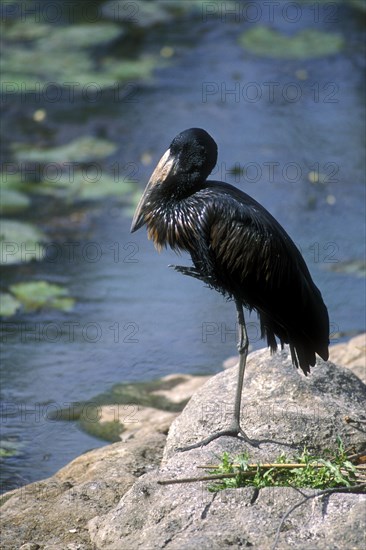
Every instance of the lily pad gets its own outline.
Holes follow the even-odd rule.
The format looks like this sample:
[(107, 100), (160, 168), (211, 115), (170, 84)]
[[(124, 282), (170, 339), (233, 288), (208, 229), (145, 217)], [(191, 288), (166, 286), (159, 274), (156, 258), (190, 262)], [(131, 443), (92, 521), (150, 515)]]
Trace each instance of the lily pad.
[(102, 13), (104, 17), (115, 21), (118, 20), (124, 23), (133, 25), (144, 28), (158, 24), (162, 24), (172, 22), (173, 16), (167, 8), (170, 2), (162, 2), (161, 0), (149, 1), (139, 0), (134, 2), (126, 3), (125, 0), (111, 0), (102, 5)]
[(339, 273), (343, 273), (353, 275), (357, 277), (366, 277), (366, 262), (363, 260), (350, 260), (329, 264), (329, 269), (335, 272)]
[(109, 176), (103, 176), (100, 181), (94, 182), (87, 181), (83, 179), (81, 188), (80, 188), (78, 196), (85, 199), (97, 199), (106, 196), (111, 196), (120, 195), (132, 192), (135, 187), (133, 183), (127, 180), (120, 181)]
[(336, 54), (341, 51), (344, 46), (344, 40), (342, 36), (336, 33), (331, 33), (310, 29), (301, 31), (291, 36), (287, 36), (277, 31), (261, 25), (257, 25), (242, 34), (239, 38), (239, 43), (247, 50), (258, 55), (283, 59), (302, 59), (319, 57)]
[(46, 236), (32, 224), (13, 220), (2, 219), (0, 226), (0, 265), (8, 265), (28, 262), (35, 259), (39, 260), (43, 258), (44, 250), (43, 242), (47, 240)]
[(4, 171), (0, 173), (0, 188), (1, 190), (5, 189), (20, 190), (24, 187), (24, 183), (21, 178), (21, 175), (12, 173), (9, 174)]
[(118, 61), (113, 58), (109, 57), (103, 59), (102, 67), (105, 74), (106, 85), (112, 85), (116, 82), (121, 82), (130, 80), (147, 79), (151, 77), (152, 72), (158, 65), (161, 66), (161, 62), (158, 63), (156, 59), (152, 56), (144, 56), (137, 60), (125, 60), (122, 62)]
[(12, 144), (12, 148), (15, 158), (19, 163), (24, 161), (45, 163), (84, 162), (91, 161), (109, 156), (117, 150), (117, 146), (108, 140), (95, 138), (87, 136), (81, 137), (67, 144), (52, 148), (44, 149), (39, 148), (26, 144)]
[(63, 49), (87, 48), (100, 45), (111, 41), (124, 34), (124, 30), (120, 25), (110, 22), (105, 22), (86, 24), (73, 24), (66, 26), (57, 26), (41, 23), (36, 23), (32, 17), (28, 19), (2, 22), (0, 28), (3, 39), (10, 41), (20, 41), (37, 40), (37, 47), (42, 48), (48, 51)]
[(9, 458), (13, 457), (18, 456), (20, 455), (22, 446), (18, 441), (13, 438), (9, 440), (3, 437), (0, 441), (0, 458)]
[(3, 39), (11, 41), (24, 41), (37, 39), (51, 34), (53, 28), (51, 25), (40, 23), (36, 23), (30, 20), (20, 20), (5, 21), (1, 22), (0, 27), (0, 31)]
[(30, 204), (30, 200), (25, 194), (18, 191), (7, 189), (2, 189), (0, 195), (0, 211), (2, 215), (7, 214), (12, 214), (23, 210), (29, 207)]
[(94, 47), (106, 43), (110, 42), (121, 36), (124, 32), (123, 28), (117, 24), (110, 23), (106, 23), (70, 25), (66, 27), (53, 27), (49, 36), (42, 38), (38, 41), (38, 47), (47, 51), (70, 49), (71, 50)]
[(107, 175), (103, 174), (99, 177), (92, 178), (92, 177), (87, 178), (86, 175), (80, 172), (76, 172), (73, 176), (72, 182), (66, 173), (55, 181), (44, 181), (40, 184), (33, 185), (32, 190), (39, 194), (50, 195), (66, 199), (74, 199), (92, 200), (110, 196), (121, 196), (134, 191), (135, 187), (134, 183), (126, 179), (120, 179)]
[(119, 20), (126, 24), (130, 24), (138, 27), (143, 28), (160, 24), (168, 24), (178, 17), (186, 15), (198, 16), (203, 18), (222, 17), (227, 13), (237, 13), (239, 3), (231, 1), (223, 2), (220, 0), (208, 1), (210, 0), (156, 0), (152, 1), (148, 0), (136, 0), (133, 2), (127, 2), (124, 0), (110, 0), (103, 4), (102, 9), (103, 16), (114, 21)]
[(366, 4), (365, 0), (348, 0), (352, 7), (353, 7), (358, 10), (359, 10), (364, 13), (366, 13)]
[[(47, 55), (45, 51), (34, 46), (27, 49), (21, 45), (15, 45), (11, 47), (4, 47), (0, 61), (0, 66), (4, 85), (11, 82), (12, 86), (8, 89), (23, 92), (44, 93), (47, 97), (52, 95), (49, 90), (50, 86), (56, 84), (61, 85), (66, 82), (75, 82), (80, 85), (75, 87), (76, 91), (81, 84), (79, 78), (85, 75), (89, 75), (88, 82), (95, 82), (92, 77), (93, 73), (93, 64), (87, 53), (83, 51), (71, 51), (63, 49), (57, 52), (53, 52), (52, 55)], [(46, 85), (45, 89), (41, 88)]]
[(35, 49), (27, 50), (23, 47), (15, 46), (12, 48), (4, 49), (0, 64), (4, 89), (11, 93), (35, 93), (42, 94), (46, 97), (57, 97), (57, 90), (52, 90), (52, 86), (67, 86), (70, 94), (79, 93), (86, 86), (91, 84), (101, 89), (113, 87), (122, 82), (150, 78), (153, 70), (162, 63), (157, 58), (150, 56), (132, 60), (128, 59), (121, 61), (114, 58), (103, 58), (97, 66), (86, 52), (62, 50), (53, 53), (49, 57), (43, 50)]
[(10, 286), (10, 290), (21, 303), (25, 307), (26, 311), (33, 311), (42, 308), (50, 308), (65, 311), (70, 311), (74, 304), (75, 300), (68, 296), (68, 290), (60, 285), (49, 283), (45, 281), (37, 281), (35, 282), (18, 283)]
[(10, 294), (6, 293), (0, 293), (0, 317), (9, 317), (15, 314), (17, 310), (21, 307), (21, 303), (15, 298)]
[[(112, 60), (103, 58), (96, 60), (90, 48), (98, 46), (120, 37), (124, 31), (120, 25), (108, 22), (93, 24), (72, 25), (59, 27), (52, 26), (43, 28), (37, 39), (31, 40), (33, 33), (30, 29), (34, 23), (23, 22), (17, 30), (16, 26), (6, 26), (5, 39), (10, 34), (11, 45), (3, 45), (0, 66), (5, 90), (9, 93), (25, 93), (30, 92), (42, 94), (47, 98), (53, 98), (58, 92), (52, 88), (56, 86), (67, 86), (71, 87), (70, 93), (74, 94), (82, 91), (84, 86), (91, 84), (100, 88), (113, 87), (116, 83), (133, 79), (143, 79), (151, 76), (151, 72), (157, 65), (159, 58), (126, 59), (114, 58)], [(22, 31), (29, 39), (27, 44), (19, 43), (13, 43), (15, 38), (21, 39)]]

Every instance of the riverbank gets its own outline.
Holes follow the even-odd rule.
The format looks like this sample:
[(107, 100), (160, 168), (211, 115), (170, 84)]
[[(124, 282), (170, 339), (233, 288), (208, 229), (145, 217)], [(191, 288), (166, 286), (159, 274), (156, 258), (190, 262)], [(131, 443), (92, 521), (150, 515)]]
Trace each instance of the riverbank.
[[(210, 403), (216, 405), (231, 401), (236, 369), (231, 368), (206, 381), (206, 377), (184, 377), (178, 385), (164, 393), (174, 403), (196, 393), (182, 414), (141, 407), (139, 421), (122, 432), (122, 441), (81, 455), (48, 479), (25, 486), (2, 495), (2, 542), (3, 550), (73, 550), (151, 548), (181, 549), (190, 547), (215, 548), (244, 546), (244, 538), (252, 548), (266, 548), (272, 539), (279, 516), (297, 496), (294, 489), (261, 490), (261, 497), (253, 499), (252, 489), (227, 490), (218, 499), (201, 483), (162, 487), (155, 482), (160, 478), (198, 475), (195, 466), (212, 460), (212, 453), (221, 454), (225, 449), (237, 455), (247, 444), (231, 438), (220, 438), (206, 447), (183, 453), (176, 453), (177, 444), (187, 444), (189, 439), (196, 439), (225, 422), (225, 415), (216, 408), (211, 414), (202, 415)], [(245, 388), (245, 413), (247, 426), (256, 439), (277, 438), (299, 447), (305, 442), (309, 447), (319, 449), (334, 446), (338, 434), (346, 446), (359, 451), (365, 443), (364, 433), (356, 425), (345, 422), (346, 415), (361, 422), (364, 416), (365, 382), (365, 334), (331, 348), (331, 360), (346, 367), (320, 361), (310, 377), (304, 378), (292, 368), (286, 352), (271, 357), (266, 350), (260, 350), (249, 355), (247, 384)], [(342, 549), (361, 546), (362, 536), (361, 519), (366, 496), (339, 494), (329, 498), (326, 506), (318, 500), (312, 512), (310, 503), (293, 517), (281, 541), (281, 548), (327, 548), (332, 540), (336, 549), (342, 540)], [(284, 447), (275, 442), (250, 450), (256, 460), (270, 459), (279, 454)], [(173, 424), (167, 441), (168, 428), (174, 419)], [(259, 533), (258, 520), (263, 525)]]

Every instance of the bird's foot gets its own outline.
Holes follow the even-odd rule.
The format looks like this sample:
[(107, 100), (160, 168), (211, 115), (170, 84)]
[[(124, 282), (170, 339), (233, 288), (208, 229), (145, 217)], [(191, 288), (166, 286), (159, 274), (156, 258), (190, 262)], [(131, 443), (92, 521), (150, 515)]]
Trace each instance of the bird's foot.
[(242, 429), (240, 426), (235, 425), (230, 428), (212, 434), (206, 438), (199, 442), (188, 446), (175, 449), (180, 452), (181, 452), (201, 447), (206, 445), (212, 441), (220, 437), (225, 436), (235, 437), (239, 439), (244, 441), (250, 445), (254, 447), (260, 447), (260, 442), (250, 439)]

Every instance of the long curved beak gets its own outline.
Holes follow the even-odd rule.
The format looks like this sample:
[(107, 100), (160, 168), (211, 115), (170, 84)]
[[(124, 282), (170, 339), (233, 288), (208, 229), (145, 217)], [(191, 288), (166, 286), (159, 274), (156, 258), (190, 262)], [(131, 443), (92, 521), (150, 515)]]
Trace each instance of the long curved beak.
[(144, 208), (149, 197), (151, 189), (156, 185), (164, 182), (168, 178), (170, 174), (174, 173), (175, 163), (175, 157), (171, 155), (170, 149), (168, 149), (161, 158), (152, 174), (140, 199), (133, 217), (131, 228), (131, 234), (144, 225), (145, 221), (144, 216)]

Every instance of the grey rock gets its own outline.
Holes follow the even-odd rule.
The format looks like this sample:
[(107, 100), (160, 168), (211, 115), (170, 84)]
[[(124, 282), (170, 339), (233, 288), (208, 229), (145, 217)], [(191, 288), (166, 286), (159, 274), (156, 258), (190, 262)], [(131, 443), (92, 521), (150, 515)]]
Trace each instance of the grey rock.
[(17, 550), (21, 547), (30, 550), (93, 550), (87, 528), (87, 521), (95, 516), (105, 514), (116, 506), (122, 496), (133, 484), (139, 476), (157, 467), (160, 462), (166, 436), (151, 429), (145, 432), (141, 430), (138, 435), (125, 442), (116, 443), (81, 455), (50, 478), (27, 485), (3, 495), (0, 520), (1, 532), (1, 550)]
[[(114, 550), (141, 548), (148, 550), (167, 548), (172, 550), (238, 548), (244, 547), (267, 550), (273, 545), (277, 528), (285, 512), (307, 494), (316, 494), (315, 490), (300, 490), (289, 488), (268, 488), (257, 491), (253, 488), (226, 490), (214, 495), (208, 491), (206, 482), (160, 485), (159, 480), (200, 476), (203, 472), (197, 466), (219, 461), (217, 457), (225, 450), (235, 455), (249, 449), (253, 462), (274, 460), (283, 450), (290, 457), (299, 452), (305, 445), (318, 451), (337, 448), (336, 436), (341, 436), (345, 446), (358, 451), (365, 445), (364, 426), (359, 422), (365, 419), (366, 386), (350, 370), (320, 361), (307, 379), (293, 368), (286, 350), (271, 357), (265, 349), (249, 355), (244, 393), (243, 425), (250, 437), (263, 441), (259, 448), (254, 448), (236, 438), (222, 437), (203, 447), (179, 453), (175, 449), (199, 440), (227, 425), (234, 396), (237, 368), (232, 368), (210, 379), (193, 397), (183, 412), (172, 424), (165, 449), (162, 469), (143, 475), (122, 498), (117, 507), (104, 516), (95, 517), (88, 523), (91, 540), (97, 549)], [(366, 495), (338, 493), (309, 500), (294, 511), (286, 521), (280, 536), (278, 549), (353, 549), (362, 547), (364, 536), (362, 524), (366, 505)]]
[[(267, 444), (262, 446), (262, 450), (253, 449), (253, 453), (260, 458), (273, 446), (276, 453), (279, 446), (300, 449), (305, 445), (317, 451), (327, 448), (333, 449), (336, 444), (336, 437), (340, 436), (346, 446), (359, 446), (365, 439), (362, 423), (358, 422), (366, 419), (366, 387), (359, 378), (347, 369), (320, 360), (307, 378), (292, 366), (287, 349), (271, 356), (268, 350), (260, 350), (249, 355), (246, 369), (242, 399), (242, 411), (241, 418), (242, 426), (249, 437), (255, 440), (272, 440)], [(223, 372), (210, 379), (192, 398), (182, 413), (173, 423), (170, 429), (164, 453), (165, 460), (173, 455), (176, 449), (200, 441), (212, 433), (228, 426), (233, 407), (237, 373), (237, 366)], [(226, 446), (233, 438), (224, 438)], [(354, 420), (350, 424), (347, 419)]]
[(349, 368), (355, 374), (366, 384), (366, 360), (365, 356), (366, 348), (366, 333), (362, 333), (350, 339), (348, 342), (344, 343), (336, 344), (330, 347), (330, 360), (334, 363)]
[[(243, 426), (250, 437), (263, 441), (257, 449), (235, 438), (222, 437), (205, 447), (178, 453), (175, 448), (199, 440), (228, 424), (233, 402), (237, 371), (234, 367), (210, 379), (193, 397), (183, 412), (172, 424), (162, 462), (168, 419), (165, 415), (141, 416), (138, 430), (130, 433), (128, 439), (81, 455), (50, 478), (21, 488), (3, 495), (1, 511), (1, 549), (17, 550), (23, 546), (24, 550), (125, 550), (166, 548), (170, 550), (236, 548), (270, 549), (273, 544), (277, 528), (286, 510), (301, 499), (303, 494), (313, 494), (317, 491), (286, 488), (261, 489), (258, 494), (253, 488), (227, 490), (214, 494), (208, 491), (207, 482), (161, 485), (157, 481), (204, 475), (197, 466), (219, 461), (217, 456), (227, 451), (235, 455), (248, 449), (253, 461), (271, 461), (283, 451), (291, 458), (306, 444), (317, 451), (336, 447), (336, 436), (340, 434), (346, 447), (358, 451), (364, 446), (366, 389), (360, 379), (347, 369), (320, 361), (307, 379), (291, 366), (286, 350), (271, 357), (265, 349), (249, 355), (243, 395)], [(353, 550), (363, 548), (364, 540), (363, 526), (366, 504), (366, 495), (338, 493), (308, 501), (294, 511), (284, 523), (276, 550), (290, 549)]]
[[(196, 547), (202, 550), (229, 548), (249, 548), (267, 550), (272, 547), (280, 521), (287, 510), (301, 499), (303, 494), (315, 494), (316, 490), (298, 490), (290, 488), (267, 488), (260, 490), (257, 498), (253, 488), (229, 489), (215, 495), (208, 492), (202, 483), (177, 486), (158, 486), (152, 474), (138, 481), (122, 500), (118, 507), (103, 520), (96, 518), (89, 523), (91, 537), (97, 549), (114, 550), (141, 548), (145, 550), (157, 550), (163, 548), (174, 550), (189, 550)], [(362, 527), (366, 502), (365, 495), (333, 494), (328, 497), (313, 499), (295, 510), (286, 521), (279, 539), (279, 550), (298, 548), (302, 550), (341, 550), (362, 548), (363, 534)]]

